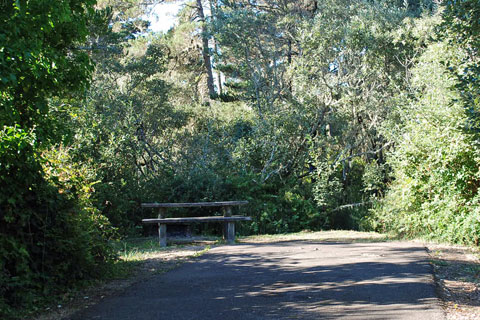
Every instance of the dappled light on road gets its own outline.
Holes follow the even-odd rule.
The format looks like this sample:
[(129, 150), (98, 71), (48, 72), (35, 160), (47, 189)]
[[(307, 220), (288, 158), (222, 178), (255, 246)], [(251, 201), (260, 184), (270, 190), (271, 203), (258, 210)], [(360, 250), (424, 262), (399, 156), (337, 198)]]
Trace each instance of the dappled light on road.
[(136, 305), (141, 312), (135, 314), (142, 319), (152, 319), (156, 317), (164, 319), (215, 319), (219, 318), (238, 319), (336, 319), (340, 318), (357, 319), (441, 319), (443, 315), (435, 297), (430, 267), (424, 248), (411, 243), (395, 242), (369, 243), (322, 243), (303, 241), (291, 241), (271, 244), (251, 244), (217, 247), (195, 261), (186, 264), (176, 270), (135, 286), (123, 296), (107, 301), (102, 308), (97, 308), (91, 313), (108, 315), (105, 319), (126, 319), (128, 305)]

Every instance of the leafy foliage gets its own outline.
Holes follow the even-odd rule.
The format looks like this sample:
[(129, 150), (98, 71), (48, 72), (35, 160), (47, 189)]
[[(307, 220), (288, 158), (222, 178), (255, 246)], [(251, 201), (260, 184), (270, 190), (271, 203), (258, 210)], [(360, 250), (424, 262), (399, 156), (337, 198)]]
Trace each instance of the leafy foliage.
[(74, 173), (71, 162), (52, 164), (59, 158), (45, 153), (55, 144), (61, 141), (65, 135), (64, 127), (56, 116), (69, 110), (67, 104), (52, 109), (50, 99), (57, 96), (67, 100), (74, 93), (86, 88), (92, 68), (88, 55), (74, 48), (87, 34), (87, 18), (95, 1), (72, 1), (51, 2), (39, 1), (3, 1), (0, 5), (0, 19), (2, 23), (0, 34), (0, 109), (0, 189), (0, 256), (0, 317), (7, 318), (22, 316), (15, 310), (33, 305), (63, 287), (79, 280), (100, 276), (108, 262), (114, 258), (107, 242), (111, 234), (108, 221), (94, 210), (90, 210), (85, 189), (87, 186), (81, 172)]
[(465, 55), (451, 44), (448, 38), (442, 41), (430, 41), (426, 50), (419, 58), (413, 73), (412, 90), (416, 91), (415, 98), (404, 111), (405, 124), (397, 138), (397, 146), (389, 161), (393, 169), (394, 180), (386, 197), (377, 211), (377, 225), (380, 229), (396, 231), (407, 236), (421, 236), (453, 242), (478, 245), (479, 226), (478, 221), (478, 142), (474, 134), (469, 131), (469, 117), (460, 102), (460, 93), (455, 89), (458, 81), (445, 65), (445, 59), (452, 65), (458, 66), (456, 72), (461, 72)]
[(447, 36), (450, 42), (465, 53), (462, 63), (463, 69), (457, 72), (457, 65), (447, 62), (452, 71), (454, 71), (459, 81), (456, 85), (465, 108), (474, 122), (476, 127), (478, 127), (478, 120), (480, 88), (478, 77), (480, 71), (479, 56), (478, 51), (480, 47), (480, 27), (479, 23), (480, 13), (480, 5), (477, 1), (464, 0), (460, 1), (446, 1), (443, 17), (442, 29)]

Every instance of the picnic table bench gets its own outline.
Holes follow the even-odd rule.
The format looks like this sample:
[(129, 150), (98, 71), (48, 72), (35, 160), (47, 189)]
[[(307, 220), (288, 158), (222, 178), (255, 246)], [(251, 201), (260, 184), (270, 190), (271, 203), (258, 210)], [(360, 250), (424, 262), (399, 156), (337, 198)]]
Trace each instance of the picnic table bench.
[[(142, 223), (147, 224), (158, 224), (159, 242), (161, 247), (166, 247), (167, 239), (167, 224), (185, 224), (207, 222), (225, 222), (225, 227), (224, 236), (229, 244), (233, 244), (235, 240), (235, 221), (250, 221), (252, 217), (244, 216), (232, 216), (232, 206), (248, 205), (248, 201), (223, 201), (221, 202), (207, 202), (185, 203), (143, 203), (140, 205), (144, 208), (158, 208), (158, 218), (150, 219), (142, 219)], [(221, 216), (193, 217), (165, 218), (166, 208), (187, 208), (189, 207), (221, 207), (225, 215)]]

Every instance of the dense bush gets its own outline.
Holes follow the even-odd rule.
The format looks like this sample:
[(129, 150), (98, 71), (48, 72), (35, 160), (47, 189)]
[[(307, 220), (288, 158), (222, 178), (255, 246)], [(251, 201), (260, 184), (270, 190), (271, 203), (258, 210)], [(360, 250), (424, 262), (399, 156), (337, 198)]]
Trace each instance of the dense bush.
[[(67, 135), (62, 120), (69, 117), (69, 98), (86, 88), (92, 67), (87, 54), (73, 48), (87, 36), (87, 23), (94, 1), (88, 0), (50, 1), (4, 1), (0, 3), (0, 19), (2, 26), (0, 33), (0, 235), (0, 318), (5, 319), (21, 316), (40, 305), (42, 300), (50, 299), (61, 290), (80, 280), (103, 276), (114, 256), (108, 243), (113, 232), (107, 220), (90, 206), (89, 193), (92, 186), (84, 172), (76, 167), (73, 161), (61, 153), (51, 153)], [(53, 108), (51, 98), (60, 98), (62, 103)]]
[[(0, 196), (2, 219), (0, 226), (0, 254), (2, 258), (0, 262), (0, 314), (4, 319), (17, 315), (19, 309), (31, 310), (31, 305), (37, 305), (80, 280), (102, 277), (108, 270), (108, 265), (115, 257), (108, 242), (114, 235), (110, 223), (89, 204), (89, 194), (93, 191), (81, 171), (73, 167), (72, 162), (52, 155), (42, 157), (33, 151), (34, 137), (18, 128), (3, 130), (1, 134), (0, 161), (0, 185), (2, 189)], [(47, 172), (43, 174), (42, 161)]]
[[(478, 245), (480, 230), (478, 189), (480, 185), (478, 164), (480, 160), (477, 136), (472, 127), (473, 123), (469, 113), (461, 102), (460, 93), (455, 89), (458, 82), (456, 75), (461, 72), (465, 57), (460, 49), (447, 40), (429, 42), (426, 52), (419, 58), (413, 74), (413, 84), (416, 98), (404, 111), (405, 124), (397, 138), (396, 150), (391, 154), (389, 162), (392, 167), (394, 179), (385, 198), (375, 210), (377, 229), (381, 231), (394, 231), (409, 237), (420, 236), (452, 242)], [(446, 62), (453, 68), (448, 69)]]

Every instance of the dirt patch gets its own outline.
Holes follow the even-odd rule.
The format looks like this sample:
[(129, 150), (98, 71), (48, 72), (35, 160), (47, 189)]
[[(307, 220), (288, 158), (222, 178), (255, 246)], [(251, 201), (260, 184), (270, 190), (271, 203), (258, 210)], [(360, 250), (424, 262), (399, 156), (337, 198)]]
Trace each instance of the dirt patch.
[(124, 279), (119, 279), (97, 284), (79, 292), (65, 294), (63, 298), (63, 302), (45, 309), (45, 313), (35, 318), (37, 320), (50, 320), (67, 319), (80, 310), (88, 308), (99, 302), (106, 297), (120, 294), (133, 284), (143, 280), (155, 274), (166, 272), (175, 268), (187, 261), (207, 251), (209, 247), (206, 243), (201, 245), (190, 245), (179, 247), (172, 247), (165, 250), (154, 252), (150, 252), (146, 258), (140, 262), (134, 268), (133, 273)]
[(470, 248), (458, 246), (454, 246), (431, 244), (426, 245), (434, 270), (438, 296), (440, 297), (448, 320), (452, 320), (463, 319), (467, 320), (480, 319), (480, 265), (479, 252)]

